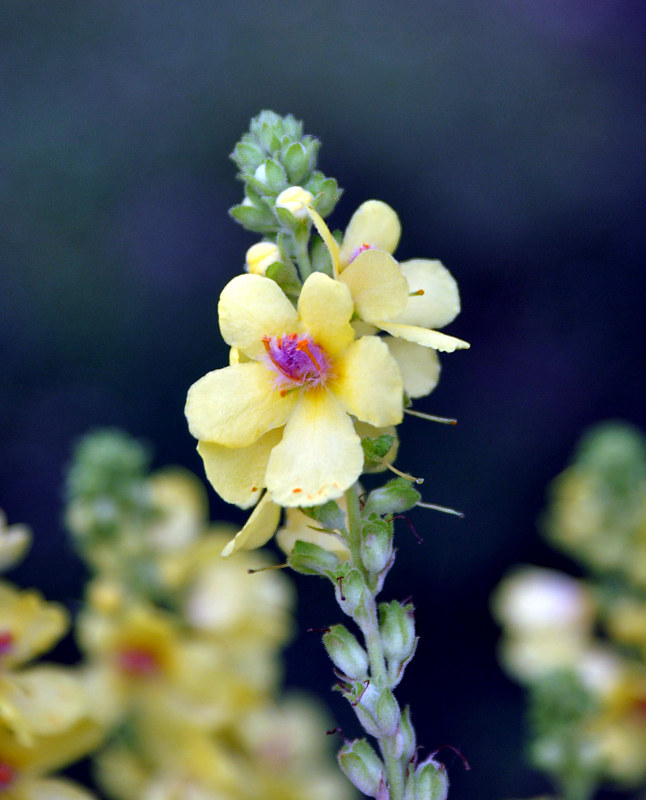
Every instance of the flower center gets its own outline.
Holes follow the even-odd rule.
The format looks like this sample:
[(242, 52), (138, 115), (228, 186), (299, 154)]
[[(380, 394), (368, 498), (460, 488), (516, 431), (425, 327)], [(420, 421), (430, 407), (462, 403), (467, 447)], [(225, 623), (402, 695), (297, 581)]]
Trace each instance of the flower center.
[(136, 647), (125, 648), (118, 653), (117, 660), (119, 668), (124, 672), (132, 676), (148, 676), (157, 672), (159, 668), (158, 660), (155, 654), (147, 649)]
[(321, 346), (316, 343), (310, 336), (300, 336), (295, 333), (280, 336), (263, 336), (263, 341), (270, 367), (276, 374), (276, 384), (283, 396), (292, 389), (301, 386), (306, 386), (310, 387), (323, 385), (331, 375), (331, 364), (328, 356)]
[(348, 264), (352, 263), (357, 256), (361, 253), (365, 251), (365, 250), (374, 249), (374, 245), (367, 243), (363, 243), (354, 250), (348, 262)]
[(8, 630), (0, 631), (0, 658), (4, 655), (10, 652), (13, 648), (14, 641), (14, 637), (12, 633)]
[(2, 792), (5, 788), (9, 787), (16, 777), (16, 773), (14, 769), (7, 763), (3, 761), (0, 761), (0, 792)]

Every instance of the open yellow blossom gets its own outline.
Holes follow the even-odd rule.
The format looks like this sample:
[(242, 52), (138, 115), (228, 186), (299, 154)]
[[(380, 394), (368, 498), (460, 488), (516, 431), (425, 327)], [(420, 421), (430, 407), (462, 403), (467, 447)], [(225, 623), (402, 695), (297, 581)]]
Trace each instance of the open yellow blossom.
[(363, 466), (363, 450), (350, 415), (378, 427), (401, 423), (403, 386), (399, 370), (385, 343), (375, 335), (356, 338), (350, 321), (354, 306), (349, 287), (317, 271), (305, 281), (296, 310), (276, 283), (262, 276), (247, 274), (237, 276), (224, 287), (219, 304), (220, 329), (226, 342), (249, 360), (208, 373), (190, 388), (185, 406), (190, 431), (199, 441), (198, 450), (205, 463), (206, 474), (216, 490), (227, 501), (245, 508), (254, 504), (265, 486), (276, 504), (288, 507), (320, 504), (338, 497), (358, 479)]
[(436, 331), (451, 321), (459, 314), (460, 304), (457, 284), (446, 268), (438, 260), (414, 259), (399, 264), (392, 256), (400, 237), (401, 227), (395, 211), (382, 201), (370, 200), (360, 206), (351, 219), (340, 247), (331, 235), (321, 217), (310, 208), (310, 213), (330, 252), (335, 274), (350, 289), (357, 314), (364, 322), (389, 334), (392, 338), (386, 340), (401, 369), (406, 393), (413, 398), (425, 395), (436, 386), (439, 375), (439, 362), (434, 351), (449, 352), (470, 347), (466, 341)]

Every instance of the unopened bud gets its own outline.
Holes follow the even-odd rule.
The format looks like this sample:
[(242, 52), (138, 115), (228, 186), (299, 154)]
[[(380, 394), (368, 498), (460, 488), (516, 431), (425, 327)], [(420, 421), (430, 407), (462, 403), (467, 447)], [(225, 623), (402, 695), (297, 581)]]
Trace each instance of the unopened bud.
[(395, 754), (400, 758), (410, 761), (414, 756), (416, 752), (416, 735), (410, 717), (410, 707), (406, 706), (401, 716), (399, 726), (394, 736)]
[(337, 601), (343, 612), (349, 616), (354, 617), (364, 606), (366, 588), (362, 577), (358, 570), (354, 569), (350, 569), (345, 575), (337, 579), (335, 592)]
[(380, 623), (384, 653), (389, 662), (400, 664), (410, 657), (416, 645), (415, 628), (412, 604), (402, 605), (395, 600), (388, 603), (380, 603)]
[(393, 736), (397, 729), (401, 715), (398, 704), (391, 690), (385, 687), (381, 692), (376, 705), (375, 714), (376, 721), (380, 728), (382, 736)]
[(418, 766), (415, 773), (415, 800), (446, 800), (448, 793), (449, 782), (447, 773), (444, 765), (430, 758)]
[(249, 273), (264, 276), (269, 266), (282, 260), (279, 248), (275, 243), (267, 241), (261, 241), (249, 248), (246, 254), (246, 266)]
[(323, 637), (324, 646), (336, 667), (347, 676), (355, 680), (362, 680), (366, 678), (368, 667), (368, 656), (355, 637), (342, 625), (338, 624), (332, 626), (329, 631)]
[(345, 744), (338, 753), (338, 759), (341, 769), (347, 777), (359, 791), (368, 796), (374, 798), (378, 797), (379, 788), (383, 781), (384, 768), (381, 761), (373, 749), (365, 739), (359, 739)]
[(387, 566), (391, 560), (392, 554), (392, 534), (391, 525), (380, 519), (363, 524), (361, 543), (361, 559), (367, 571), (374, 575), (380, 574)]
[(275, 206), (279, 208), (286, 208), (297, 220), (303, 220), (308, 218), (307, 206), (311, 204), (313, 196), (309, 191), (299, 186), (290, 186), (278, 195), (275, 202)]

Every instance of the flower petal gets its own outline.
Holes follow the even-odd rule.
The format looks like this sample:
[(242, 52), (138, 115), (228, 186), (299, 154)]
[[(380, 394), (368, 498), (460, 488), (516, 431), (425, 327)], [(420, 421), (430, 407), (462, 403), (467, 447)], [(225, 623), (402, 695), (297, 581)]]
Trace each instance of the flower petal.
[(340, 259), (342, 267), (350, 262), (356, 250), (365, 244), (369, 245), (392, 254), (397, 246), (401, 233), (401, 226), (396, 212), (384, 202), (376, 200), (370, 200), (363, 203), (354, 213), (345, 232), (344, 238), (340, 253)]
[(377, 324), (380, 328), (394, 337), (399, 337), (411, 342), (443, 352), (453, 352), (458, 349), (466, 349), (470, 348), (470, 344), (463, 340), (432, 330), (420, 327), (384, 321)]
[(210, 442), (199, 441), (197, 449), (204, 462), (204, 466), (207, 478), (216, 491), (226, 502), (235, 504), (242, 508), (248, 508), (256, 503), (265, 484), (265, 473), (271, 450), (282, 438), (282, 429), (274, 429), (260, 437), (257, 441), (247, 447), (231, 448)]
[(236, 551), (254, 549), (260, 547), (270, 539), (276, 530), (280, 517), (280, 507), (274, 503), (270, 494), (266, 491), (244, 526), (226, 546), (222, 551), (221, 555), (227, 557)]
[(282, 440), (272, 451), (266, 474), (267, 487), (276, 502), (283, 507), (317, 505), (338, 497), (358, 479), (363, 465), (363, 450), (350, 418), (330, 392), (322, 389), (305, 392), (286, 425)]
[(191, 434), (199, 440), (212, 442), (229, 447), (246, 447), (256, 441), (264, 432), (283, 426), (296, 402), (295, 392), (282, 396), (275, 386), (275, 377), (265, 365), (257, 362), (248, 362), (220, 369), (208, 373), (191, 386), (188, 392), (185, 411)]
[(298, 302), (298, 310), (302, 326), (327, 353), (334, 355), (342, 352), (354, 340), (355, 334), (350, 322), (353, 311), (353, 300), (347, 286), (320, 272), (314, 272), (305, 280)]
[(399, 369), (387, 346), (378, 336), (365, 336), (353, 342), (337, 365), (337, 377), (331, 387), (336, 397), (343, 405), (346, 411), (361, 420), (377, 427), (401, 423), (403, 414), (403, 385)]
[(409, 299), (409, 286), (396, 260), (383, 250), (365, 250), (357, 256), (342, 273), (339, 280), (346, 284), (350, 290), (358, 314), (364, 321), (375, 323), (379, 320), (390, 319), (404, 311)]
[(401, 373), (404, 389), (407, 395), (412, 398), (422, 397), (430, 393), (438, 383), (441, 369), (440, 362), (435, 350), (401, 339), (386, 336), (383, 341), (385, 342), (396, 361)]
[(32, 778), (20, 784), (20, 800), (96, 800), (96, 796), (75, 783), (63, 778)]
[(456, 281), (440, 261), (434, 260), (415, 259), (400, 263), (401, 269), (408, 282), (410, 293), (423, 289), (423, 295), (409, 296), (406, 308), (395, 317), (390, 319), (394, 322), (431, 328), (440, 328), (452, 321), (460, 311), (460, 299)]
[(220, 296), (218, 307), (220, 330), (225, 341), (230, 345), (237, 348), (250, 357), (256, 359), (260, 358), (265, 352), (262, 340), (264, 336), (273, 336), (295, 331), (297, 323), (297, 314), (291, 303), (274, 280), (253, 274), (243, 274), (235, 277), (225, 286)]

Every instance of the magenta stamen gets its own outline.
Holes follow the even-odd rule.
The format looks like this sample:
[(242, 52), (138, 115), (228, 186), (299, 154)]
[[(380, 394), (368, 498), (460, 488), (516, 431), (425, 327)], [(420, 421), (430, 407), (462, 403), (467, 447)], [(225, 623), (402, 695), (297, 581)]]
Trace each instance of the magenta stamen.
[(284, 397), (287, 392), (300, 387), (313, 387), (323, 385), (331, 377), (331, 363), (326, 351), (309, 336), (300, 336), (295, 333), (278, 336), (264, 336), (262, 341), (265, 348), (270, 368), (277, 372), (276, 387)]

